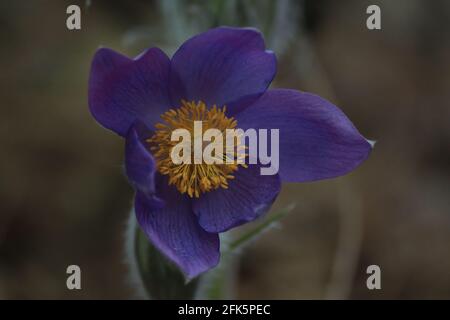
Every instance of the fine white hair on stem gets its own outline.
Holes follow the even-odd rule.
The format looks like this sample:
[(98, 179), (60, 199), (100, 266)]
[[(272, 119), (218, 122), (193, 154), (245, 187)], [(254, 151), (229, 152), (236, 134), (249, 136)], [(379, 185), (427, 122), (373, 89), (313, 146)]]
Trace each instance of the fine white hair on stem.
[(124, 261), (128, 269), (128, 277), (127, 281), (131, 288), (134, 288), (135, 298), (144, 299), (150, 299), (144, 287), (137, 262), (135, 243), (136, 237), (137, 224), (133, 208), (130, 212), (125, 228), (124, 238)]

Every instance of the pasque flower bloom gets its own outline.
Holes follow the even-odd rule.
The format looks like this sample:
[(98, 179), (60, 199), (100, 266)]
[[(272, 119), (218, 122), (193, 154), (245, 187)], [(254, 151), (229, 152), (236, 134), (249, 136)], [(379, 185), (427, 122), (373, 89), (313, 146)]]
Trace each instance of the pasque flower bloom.
[[(152, 243), (181, 269), (188, 279), (215, 266), (219, 260), (219, 233), (253, 220), (265, 213), (277, 197), (282, 182), (304, 182), (336, 177), (350, 172), (367, 158), (372, 146), (357, 130), (341, 110), (321, 97), (308, 93), (286, 89), (268, 89), (277, 69), (275, 54), (266, 50), (263, 38), (257, 30), (246, 28), (219, 27), (198, 35), (186, 41), (170, 59), (159, 48), (150, 48), (134, 59), (128, 58), (110, 49), (102, 48), (97, 51), (92, 63), (89, 82), (89, 106), (92, 114), (100, 124), (125, 138), (125, 169), (127, 177), (136, 191), (135, 210), (138, 222)], [(205, 164), (173, 165), (168, 159), (170, 144), (167, 140), (171, 129), (189, 127), (193, 120), (198, 120), (222, 130), (228, 128), (279, 129), (279, 173), (274, 175), (261, 175), (259, 163), (246, 166)]]

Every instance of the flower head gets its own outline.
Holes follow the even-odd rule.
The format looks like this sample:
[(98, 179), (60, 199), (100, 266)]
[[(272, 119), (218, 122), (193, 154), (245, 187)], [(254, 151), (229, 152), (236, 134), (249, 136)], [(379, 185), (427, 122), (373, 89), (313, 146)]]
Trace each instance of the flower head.
[[(135, 208), (138, 222), (152, 243), (181, 269), (189, 279), (217, 265), (219, 258), (219, 233), (253, 220), (267, 212), (279, 193), (282, 182), (304, 182), (336, 177), (350, 172), (367, 158), (372, 146), (355, 128), (341, 110), (329, 102), (315, 95), (288, 89), (267, 90), (276, 72), (276, 59), (273, 53), (266, 50), (263, 38), (256, 29), (219, 27), (198, 35), (186, 41), (170, 59), (158, 48), (150, 48), (133, 60), (106, 48), (99, 49), (93, 59), (89, 82), (89, 104), (91, 112), (99, 123), (125, 138), (125, 173), (136, 191)], [(220, 133), (230, 129), (278, 129), (280, 134), (279, 147), (279, 170), (277, 174), (261, 175), (261, 162), (239, 163), (226, 161), (230, 156), (230, 149), (214, 149), (214, 159), (226, 160), (218, 163), (197, 162), (195, 154), (188, 156), (190, 163), (175, 163), (172, 156), (178, 143), (171, 138), (174, 131), (180, 129), (193, 132), (198, 121), (206, 129), (218, 129)], [(198, 143), (201, 150), (208, 148), (195, 139), (184, 146), (189, 149)], [(238, 144), (231, 151), (231, 157), (240, 155), (239, 150), (246, 147)]]

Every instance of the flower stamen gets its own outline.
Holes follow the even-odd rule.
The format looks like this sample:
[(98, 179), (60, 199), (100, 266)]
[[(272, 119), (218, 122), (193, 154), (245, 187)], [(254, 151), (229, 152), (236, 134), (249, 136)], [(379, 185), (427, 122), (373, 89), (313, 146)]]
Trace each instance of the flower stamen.
[[(232, 117), (225, 116), (226, 107), (219, 108), (215, 105), (208, 109), (204, 102), (187, 102), (183, 100), (180, 108), (170, 110), (161, 115), (163, 122), (155, 125), (156, 130), (153, 136), (147, 140), (157, 164), (157, 169), (160, 173), (169, 177), (169, 184), (174, 185), (182, 194), (187, 193), (191, 198), (194, 197), (198, 198), (201, 194), (220, 188), (228, 189), (228, 181), (234, 179), (233, 173), (238, 170), (239, 166), (247, 167), (244, 162), (234, 161), (228, 161), (231, 159), (240, 159), (245, 158), (245, 153), (241, 152), (246, 148), (241, 143), (241, 139), (237, 138), (231, 149), (227, 145), (221, 151), (214, 153), (214, 159), (221, 160), (212, 164), (207, 164), (203, 162), (199, 164), (194, 162), (193, 155), (190, 163), (183, 163), (177, 164), (173, 162), (171, 155), (172, 149), (180, 142), (171, 140), (172, 132), (178, 129), (187, 129), (193, 137), (194, 135), (194, 122), (201, 121), (204, 130), (213, 129), (218, 129), (225, 137), (225, 132), (229, 129), (235, 129), (237, 125), (237, 121)], [(193, 139), (191, 142), (191, 149), (195, 148)]]

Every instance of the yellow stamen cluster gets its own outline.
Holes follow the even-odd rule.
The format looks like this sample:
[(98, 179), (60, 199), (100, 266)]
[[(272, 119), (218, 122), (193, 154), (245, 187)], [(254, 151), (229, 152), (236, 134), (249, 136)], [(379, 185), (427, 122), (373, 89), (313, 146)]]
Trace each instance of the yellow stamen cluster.
[[(174, 164), (171, 157), (171, 152), (173, 147), (178, 144), (178, 141), (171, 141), (172, 132), (177, 129), (187, 129), (193, 137), (194, 135), (194, 121), (202, 121), (202, 126), (203, 130), (212, 129), (217, 129), (221, 131), (224, 137), (226, 129), (233, 129), (237, 127), (237, 122), (233, 117), (229, 118), (225, 115), (226, 107), (220, 108), (214, 105), (210, 110), (203, 102), (187, 102), (183, 100), (180, 108), (176, 109), (171, 109), (160, 116), (165, 123), (159, 123), (155, 125), (156, 130), (154, 135), (146, 141), (150, 144), (151, 151), (157, 162), (157, 168), (160, 173), (169, 177), (169, 184), (174, 185), (182, 194), (186, 193), (191, 197), (199, 198), (200, 194), (214, 190), (220, 187), (228, 189), (228, 180), (234, 179), (233, 172), (238, 170), (239, 165), (246, 167), (244, 163), (240, 164), (235, 161), (231, 164), (226, 161), (229, 157), (230, 151), (225, 146), (221, 154), (215, 154), (215, 156), (223, 160), (222, 164), (215, 163), (211, 164), (202, 163), (200, 164), (195, 164), (193, 158), (190, 164)], [(238, 139), (235, 148), (231, 151), (235, 159), (242, 157), (240, 142)], [(191, 148), (193, 149), (193, 141), (191, 141)]]

